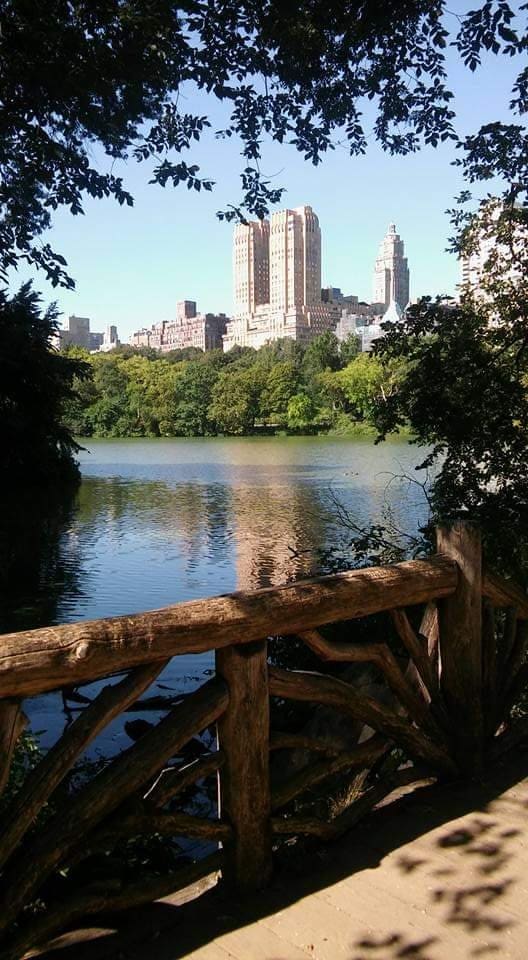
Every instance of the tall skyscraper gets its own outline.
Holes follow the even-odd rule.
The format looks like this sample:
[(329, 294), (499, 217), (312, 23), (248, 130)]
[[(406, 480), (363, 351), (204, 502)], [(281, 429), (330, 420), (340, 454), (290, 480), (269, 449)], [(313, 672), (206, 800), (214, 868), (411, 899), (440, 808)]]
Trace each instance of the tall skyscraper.
[(374, 269), (374, 289), (373, 302), (383, 304), (387, 309), (393, 300), (404, 310), (409, 301), (409, 271), (407, 259), (404, 255), (404, 243), (396, 232), (395, 224), (391, 223), (388, 227), (388, 231), (380, 246)]
[(258, 306), (269, 303), (269, 234), (270, 226), (268, 221), (251, 221), (246, 224), (236, 224), (233, 241), (233, 266), (235, 315), (242, 315), (248, 313), (254, 313)]
[(309, 205), (291, 210), (287, 209), (272, 214), (270, 229), (270, 303), (272, 310), (283, 310), (287, 312), (298, 307), (321, 302), (321, 234), (318, 218)]
[(237, 226), (234, 233), (233, 246), (235, 314), (227, 326), (227, 333), (224, 339), (224, 349), (228, 350), (235, 345), (259, 347), (270, 341), (283, 337), (306, 341), (318, 334), (335, 327), (340, 312), (333, 304), (321, 302), (321, 233), (317, 216), (309, 205), (272, 213), (271, 220)]

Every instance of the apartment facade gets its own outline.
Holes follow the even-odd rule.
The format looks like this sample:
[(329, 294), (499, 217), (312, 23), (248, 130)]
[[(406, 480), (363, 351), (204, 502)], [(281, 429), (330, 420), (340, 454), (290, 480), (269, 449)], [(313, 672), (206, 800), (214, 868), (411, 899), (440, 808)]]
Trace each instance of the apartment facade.
[(134, 346), (139, 347), (146, 346), (164, 352), (192, 347), (198, 348), (204, 352), (214, 349), (222, 349), (222, 338), (225, 332), (228, 318), (225, 314), (197, 313), (196, 302), (186, 300), (178, 302), (177, 306), (176, 317), (175, 321), (163, 321), (154, 325), (150, 328), (144, 328), (131, 335), (129, 342)]
[(66, 329), (60, 329), (57, 333), (56, 340), (55, 340), (57, 348), (64, 348), (68, 346), (78, 346), (90, 351), (95, 351), (99, 349), (104, 341), (104, 334), (90, 331), (90, 319), (86, 317), (79, 317), (75, 315), (71, 315), (68, 319), (68, 325)]
[(393, 300), (404, 310), (409, 302), (409, 274), (408, 261), (404, 254), (404, 243), (396, 232), (395, 224), (391, 223), (381, 244), (375, 264), (373, 282), (373, 301), (387, 309)]
[(309, 205), (278, 211), (269, 220), (235, 227), (233, 242), (234, 289), (235, 311), (233, 318), (228, 322), (223, 344), (226, 351), (237, 345), (258, 348), (274, 340), (284, 337), (306, 342), (326, 330), (333, 330), (341, 313), (335, 304), (323, 301), (321, 295), (321, 232), (317, 216)]

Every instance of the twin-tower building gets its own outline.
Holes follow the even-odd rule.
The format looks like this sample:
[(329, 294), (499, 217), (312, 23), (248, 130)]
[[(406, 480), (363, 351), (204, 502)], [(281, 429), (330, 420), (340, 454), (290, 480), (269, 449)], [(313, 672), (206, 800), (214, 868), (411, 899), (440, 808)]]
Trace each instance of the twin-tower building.
[(224, 337), (224, 349), (228, 350), (236, 344), (258, 348), (271, 340), (286, 337), (306, 342), (314, 336), (334, 327), (339, 317), (339, 312), (333, 304), (323, 303), (321, 296), (321, 232), (318, 219), (311, 206), (306, 205), (292, 209), (282, 210), (272, 214), (270, 219), (235, 226), (233, 243), (234, 317), (227, 325), (227, 333)]
[[(234, 229), (233, 247), (234, 311), (223, 339), (224, 351), (236, 345), (258, 348), (271, 341), (284, 337), (306, 342), (327, 330), (335, 330), (342, 316), (343, 300), (324, 299), (321, 287), (321, 231), (317, 215), (309, 204), (292, 209), (282, 210), (272, 214), (270, 219), (238, 225)], [(369, 306), (369, 316), (382, 316), (394, 300), (401, 309), (409, 302), (409, 272), (402, 241), (392, 223), (381, 245), (374, 272), (374, 303)], [(343, 298), (357, 302), (358, 298)]]

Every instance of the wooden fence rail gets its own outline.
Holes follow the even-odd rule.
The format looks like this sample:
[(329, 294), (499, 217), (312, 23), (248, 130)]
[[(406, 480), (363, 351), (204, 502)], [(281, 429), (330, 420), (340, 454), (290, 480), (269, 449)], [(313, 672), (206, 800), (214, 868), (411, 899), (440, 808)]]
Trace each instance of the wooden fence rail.
[[(282, 836), (306, 834), (332, 840), (398, 787), (425, 779), (473, 776), (528, 732), (526, 721), (515, 724), (511, 710), (527, 682), (528, 596), (516, 585), (483, 571), (478, 532), (462, 524), (438, 532), (438, 554), (431, 558), (319, 578), (279, 587), (185, 603), (146, 613), (0, 636), (0, 795), (7, 782), (17, 739), (25, 725), (22, 698), (125, 673), (100, 691), (29, 774), (0, 817), (0, 955), (7, 960), (18, 960), (27, 949), (87, 915), (106, 910), (118, 910), (164, 896), (213, 870), (248, 895), (267, 883), (272, 873), (274, 848)], [(108, 723), (134, 706), (173, 656), (215, 650), (216, 677), (168, 706), (163, 718), (75, 793), (66, 788), (77, 761)], [(150, 836), (201, 838), (221, 848), (209, 856), (164, 876), (112, 877), (94, 887), (83, 879), (83, 866), (91, 858), (111, 853), (114, 861), (123, 843)], [(295, 637), (322, 665), (318, 672), (288, 670), (268, 663), (269, 636)], [(333, 635), (332, 625), (387, 612), (387, 639), (359, 643)], [(195, 784), (217, 777), (220, 803), (213, 817), (190, 815), (183, 799)], [(189, 763), (184, 757), (185, 745), (209, 728), (219, 745)], [(314, 799), (337, 793), (342, 798), (325, 819)], [(366, 692), (356, 684), (358, 664), (366, 665), (375, 681)], [(317, 723), (304, 725), (294, 704), (301, 702)], [(56, 892), (59, 876), (72, 877), (67, 896)], [(272, 729), (275, 716), (287, 719), (286, 729)], [(338, 714), (348, 719), (339, 729), (328, 719)]]

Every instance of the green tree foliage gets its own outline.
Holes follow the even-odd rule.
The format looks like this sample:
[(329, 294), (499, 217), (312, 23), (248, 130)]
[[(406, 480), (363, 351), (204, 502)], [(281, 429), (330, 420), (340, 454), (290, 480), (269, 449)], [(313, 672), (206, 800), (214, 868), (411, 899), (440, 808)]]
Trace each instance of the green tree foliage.
[[(484, 52), (523, 57), (527, 44), (524, 25), (525, 6), (514, 8), (502, 0), (484, 0), (471, 12), (455, 15), (444, 0), (381, 4), (376, 0), (303, 0), (293, 5), (277, 0), (213, 3), (203, 0), (182, 6), (163, 0), (91, 0), (35, 2), (4, 0), (0, 41), (2, 84), (0, 156), (0, 263), (4, 271), (21, 259), (42, 267), (52, 282), (72, 285), (62, 257), (37, 238), (50, 227), (53, 210), (65, 206), (74, 214), (82, 213), (84, 198), (111, 196), (124, 205), (134, 201), (113, 164), (132, 158), (146, 165), (148, 178), (156, 184), (185, 184), (190, 190), (212, 189), (214, 170), (204, 176), (192, 157), (192, 146), (212, 134), (210, 118), (192, 110), (192, 94), (222, 103), (224, 119), (214, 133), (217, 142), (234, 137), (240, 139), (242, 197), (218, 215), (236, 219), (248, 214), (262, 217), (283, 192), (261, 176), (259, 162), (265, 137), (291, 144), (316, 165), (338, 139), (353, 155), (364, 154), (371, 131), (386, 151), (403, 154), (456, 137), (445, 53), (452, 46), (468, 69), (476, 69)], [(462, 142), (460, 161), (469, 180), (498, 174), (514, 184), (525, 165), (525, 135), (518, 123), (485, 126)], [(523, 64), (513, 92), (512, 111), (522, 114), (528, 101), (528, 74)], [(366, 129), (363, 112), (365, 98), (372, 104)]]
[(295, 394), (289, 401), (287, 411), (287, 419), (288, 427), (294, 431), (303, 431), (310, 427), (313, 423), (317, 413), (317, 409), (313, 400), (310, 396), (304, 393)]
[[(323, 334), (306, 346), (287, 340), (265, 346), (258, 350), (236, 348), (225, 354), (220, 351), (194, 354), (195, 359), (182, 359), (179, 351), (145, 356), (141, 351), (113, 351), (108, 354), (89, 354), (77, 348), (68, 348), (65, 355), (84, 359), (91, 372), (90, 378), (74, 378), (74, 394), (66, 406), (66, 425), (78, 436), (118, 437), (149, 436), (207, 436), (217, 434), (249, 434), (259, 430), (288, 429), (294, 431), (332, 428), (338, 417), (346, 417), (348, 424), (369, 416), (375, 390), (387, 376), (378, 360), (361, 355), (341, 369), (331, 369), (329, 364), (343, 366), (335, 335)], [(355, 384), (354, 399), (351, 394), (353, 379)], [(357, 368), (354, 380), (351, 370)]]
[(215, 423), (218, 432), (235, 435), (252, 433), (255, 423), (260, 411), (259, 405), (260, 393), (262, 388), (258, 371), (252, 367), (247, 369), (229, 370), (221, 373), (212, 391), (212, 401), (209, 411), (210, 418)]
[(42, 310), (39, 296), (31, 288), (30, 284), (26, 284), (10, 299), (4, 291), (0, 291), (0, 418), (2, 425), (3, 463), (3, 482), (14, 489), (21, 484), (43, 485), (47, 490), (58, 483), (77, 478), (74, 456), (78, 447), (62, 418), (65, 403), (72, 398), (74, 379), (84, 377), (88, 369), (82, 360), (62, 355), (52, 348), (52, 340), (57, 328), (55, 306)]
[(335, 376), (342, 391), (347, 405), (348, 411), (353, 413), (356, 419), (367, 419), (371, 417), (375, 403), (382, 395), (382, 386), (384, 379), (384, 371), (382, 365), (378, 360), (367, 353), (363, 353), (358, 356)]
[(361, 339), (355, 334), (350, 333), (339, 345), (339, 352), (341, 363), (346, 364), (353, 360), (361, 350)]
[(383, 363), (404, 363), (403, 372), (390, 395), (377, 396), (375, 419), (381, 438), (408, 422), (416, 443), (431, 448), (421, 465), (423, 469), (434, 468), (435, 477), (430, 492), (432, 519), (436, 522), (448, 522), (462, 515), (479, 525), (483, 532), (488, 556), (502, 568), (525, 578), (528, 564), (528, 362), (525, 303), (524, 325), (517, 314), (511, 315), (511, 304), (506, 305), (511, 322), (495, 313), (495, 323), (490, 323), (490, 302), (475, 302), (469, 297), (458, 306), (425, 300), (411, 308), (405, 322), (391, 329), (376, 345), (376, 354)]
[(307, 345), (302, 363), (304, 376), (307, 381), (314, 380), (317, 374), (325, 370), (336, 370), (340, 368), (341, 362), (339, 347), (339, 342), (335, 334), (330, 331), (328, 331), (316, 337)]
[(288, 416), (288, 405), (291, 398), (296, 392), (299, 382), (299, 375), (298, 370), (294, 362), (290, 360), (280, 360), (271, 366), (260, 400), (260, 410), (262, 415), (268, 419), (270, 423), (281, 426), (287, 425)]
[(211, 421), (209, 410), (212, 400), (212, 391), (218, 377), (216, 368), (200, 361), (189, 361), (182, 365), (181, 375), (177, 377), (174, 396), (176, 403), (176, 409), (174, 419), (174, 431), (176, 435), (189, 436), (206, 436), (214, 433), (214, 426)]

